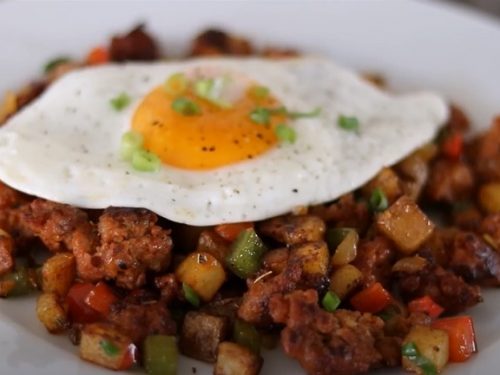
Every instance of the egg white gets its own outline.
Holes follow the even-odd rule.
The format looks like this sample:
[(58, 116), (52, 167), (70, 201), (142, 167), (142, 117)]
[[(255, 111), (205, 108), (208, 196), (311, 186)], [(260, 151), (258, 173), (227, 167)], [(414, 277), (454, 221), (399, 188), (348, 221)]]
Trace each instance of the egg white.
[[(187, 62), (117, 65), (89, 68), (68, 74), (54, 84), (39, 99), (12, 118), (0, 131), (0, 180), (21, 191), (44, 198), (86, 208), (104, 208), (110, 206), (145, 207), (172, 221), (194, 225), (210, 225), (229, 222), (259, 220), (285, 213), (296, 207), (330, 201), (360, 186), (372, 177), (383, 167), (393, 164), (433, 138), (439, 128), (447, 119), (447, 106), (443, 99), (432, 93), (417, 93), (399, 96), (390, 95), (367, 83), (350, 70), (340, 67), (326, 59), (305, 57), (278, 61), (259, 59), (198, 59)], [(297, 133), (297, 143), (282, 145), (254, 159), (209, 171), (188, 171), (164, 165), (155, 173), (137, 172), (119, 157), (120, 136), (130, 129), (131, 115), (144, 96), (175, 72), (210, 66), (244, 74), (265, 86), (288, 108), (295, 111), (308, 111), (317, 107), (323, 109), (319, 117), (290, 121)], [(336, 123), (340, 114), (358, 117), (361, 130), (357, 133), (341, 129)], [(124, 92), (132, 98), (132, 104), (122, 112), (116, 112), (109, 104), (110, 99)]]

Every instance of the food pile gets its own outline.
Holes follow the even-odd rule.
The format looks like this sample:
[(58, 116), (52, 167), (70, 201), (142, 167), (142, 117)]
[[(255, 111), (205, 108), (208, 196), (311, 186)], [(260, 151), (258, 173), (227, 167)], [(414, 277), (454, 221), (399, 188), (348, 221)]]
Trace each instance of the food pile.
[[(489, 131), (467, 142), (464, 138), (470, 124), (464, 112), (451, 105), (449, 119), (436, 139), (390, 167), (386, 167), (365, 185), (326, 204), (298, 208), (293, 212), (261, 221), (222, 224), (202, 227), (175, 223), (142, 208), (112, 207), (101, 210), (84, 209), (31, 196), (0, 184), (0, 296), (9, 298), (40, 291), (36, 306), (39, 321), (53, 334), (66, 334), (79, 351), (81, 358), (112, 370), (126, 370), (139, 364), (150, 374), (176, 374), (179, 353), (214, 365), (215, 375), (258, 375), (262, 365), (261, 351), (281, 346), (286, 354), (298, 361), (307, 374), (357, 374), (384, 367), (400, 367), (412, 372), (427, 375), (440, 373), (449, 362), (465, 362), (477, 351), (473, 319), (464, 312), (482, 301), (481, 288), (500, 286), (500, 119), (495, 119)], [(15, 93), (8, 93), (0, 109), (0, 124), (35, 100), (47, 87), (68, 72), (88, 66), (127, 61), (150, 61), (162, 58), (154, 39), (140, 26), (125, 35), (113, 37), (109, 47), (95, 47), (82, 63), (62, 57), (47, 65), (44, 78)], [(248, 40), (217, 30), (207, 30), (194, 39), (190, 56), (257, 55), (276, 60), (296, 56), (298, 52), (286, 49), (255, 50)], [(356, 118), (343, 118), (341, 126), (354, 131), (358, 126)], [(126, 104), (127, 98), (121, 96), (112, 105), (118, 107)], [(366, 77), (375, 85), (384, 85), (380, 77)]]

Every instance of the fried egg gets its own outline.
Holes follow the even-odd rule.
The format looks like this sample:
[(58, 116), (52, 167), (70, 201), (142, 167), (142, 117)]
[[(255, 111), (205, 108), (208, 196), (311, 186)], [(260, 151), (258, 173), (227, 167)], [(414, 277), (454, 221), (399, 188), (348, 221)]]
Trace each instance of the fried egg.
[[(382, 167), (392, 165), (433, 138), (448, 116), (446, 102), (429, 91), (397, 96), (381, 91), (351, 71), (323, 58), (303, 57), (285, 60), (209, 58), (179, 62), (115, 65), (84, 69), (68, 74), (53, 84), (40, 98), (13, 117), (0, 130), (0, 180), (21, 191), (44, 198), (85, 208), (104, 208), (109, 206), (144, 207), (172, 221), (200, 226), (232, 222), (260, 220), (288, 212), (299, 206), (306, 206), (330, 201), (360, 186), (374, 176)], [(165, 79), (181, 73), (192, 83), (208, 77), (223, 78), (226, 83), (215, 103), (188, 90), (181, 99), (165, 89)], [(120, 154), (124, 134), (131, 131), (140, 135), (144, 149), (161, 161), (154, 171), (138, 170)], [(120, 110), (109, 103), (125, 93), (129, 104)], [(356, 120), (356, 129), (339, 125), (342, 116)], [(251, 96), (251, 88), (263, 87), (270, 93), (259, 97)], [(197, 103), (191, 112), (176, 109), (174, 104)], [(272, 116), (254, 117), (263, 108), (273, 108)], [(293, 112), (314, 113), (309, 116), (293, 116)]]

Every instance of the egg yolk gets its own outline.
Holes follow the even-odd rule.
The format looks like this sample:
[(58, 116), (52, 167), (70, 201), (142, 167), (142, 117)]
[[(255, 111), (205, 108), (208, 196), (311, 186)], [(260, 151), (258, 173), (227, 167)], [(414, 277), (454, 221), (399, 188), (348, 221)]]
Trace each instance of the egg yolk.
[(200, 107), (200, 113), (195, 115), (187, 115), (177, 112), (172, 108), (172, 104), (178, 97), (170, 94), (162, 87), (158, 87), (148, 94), (137, 108), (132, 120), (132, 129), (142, 135), (144, 140), (144, 147), (158, 156), (164, 164), (180, 168), (194, 170), (203, 170), (216, 168), (256, 157), (273, 148), (278, 142), (274, 128), (284, 121), (284, 117), (279, 115), (271, 116), (267, 125), (258, 124), (251, 120), (250, 113), (258, 107), (276, 108), (281, 105), (271, 96), (257, 100), (248, 92), (242, 96), (228, 108), (222, 108), (197, 96), (191, 92), (186, 92), (182, 97), (193, 101)]

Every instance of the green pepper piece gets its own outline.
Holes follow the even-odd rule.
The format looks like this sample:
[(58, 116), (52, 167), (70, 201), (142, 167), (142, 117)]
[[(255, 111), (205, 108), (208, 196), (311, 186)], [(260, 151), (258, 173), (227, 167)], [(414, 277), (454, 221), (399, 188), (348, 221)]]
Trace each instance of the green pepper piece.
[(254, 352), (259, 355), (261, 347), (261, 337), (258, 331), (253, 325), (239, 319), (236, 319), (233, 329), (233, 340), (237, 343), (241, 345), (246, 347)]
[(28, 294), (36, 290), (35, 277), (34, 270), (29, 269), (24, 267), (18, 269), (3, 276), (0, 280), (0, 297), (9, 297), (20, 296)]
[(239, 277), (245, 279), (252, 276), (254, 274), (259, 270), (262, 256), (267, 249), (262, 241), (252, 228), (250, 228), (241, 232), (231, 246), (231, 251), (226, 259), (227, 267), (235, 274)]
[(148, 375), (177, 375), (178, 351), (175, 336), (157, 335), (151, 335), (146, 338), (144, 342), (144, 366)]
[(417, 347), (414, 342), (408, 342), (402, 346), (401, 350), (402, 356), (407, 358), (416, 365), (422, 369), (423, 375), (437, 375), (437, 370), (435, 365), (427, 358), (420, 353)]
[(326, 241), (328, 245), (329, 249), (334, 250), (340, 245), (350, 231), (351, 231), (355, 230), (351, 228), (331, 228), (327, 230), (326, 235)]

